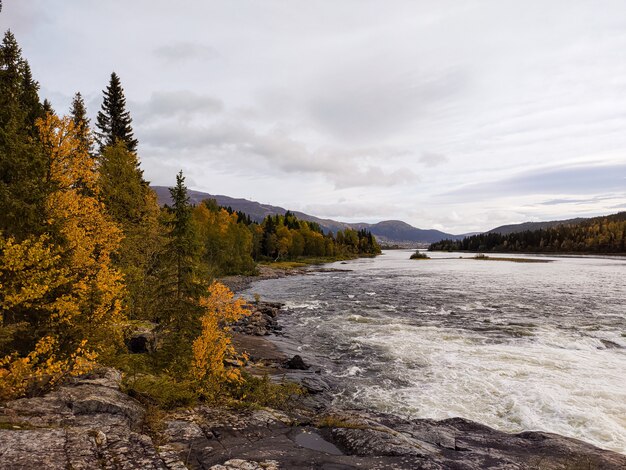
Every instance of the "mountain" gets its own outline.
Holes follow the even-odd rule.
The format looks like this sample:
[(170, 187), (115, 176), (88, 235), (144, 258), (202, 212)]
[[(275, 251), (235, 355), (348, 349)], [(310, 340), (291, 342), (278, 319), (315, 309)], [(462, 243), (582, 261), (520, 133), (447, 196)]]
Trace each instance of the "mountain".
[[(396, 244), (402, 246), (414, 247), (418, 243), (427, 244), (446, 239), (458, 240), (462, 239), (464, 235), (454, 235), (431, 229), (420, 229), (398, 220), (383, 221), (375, 224), (361, 223), (346, 223), (333, 220), (320, 218), (297, 211), (292, 211), (299, 219), (318, 223), (326, 231), (336, 232), (347, 228), (370, 230), (382, 244)], [(188, 193), (192, 204), (198, 204), (206, 199), (215, 199), (220, 206), (229, 207), (236, 211), (241, 211), (247, 214), (257, 222), (261, 222), (266, 216), (285, 213), (288, 209), (239, 198), (234, 198), (222, 195), (214, 195), (189, 189)], [(169, 188), (162, 186), (152, 186), (158, 197), (159, 203), (162, 205), (171, 203)]]
[(399, 243), (431, 243), (451, 237), (454, 239), (462, 239), (463, 236), (452, 235), (433, 229), (422, 229), (416, 228), (402, 221), (396, 220), (390, 220), (372, 224), (351, 224), (352, 227), (358, 229), (365, 228), (369, 230), (380, 240), (384, 242)]
[(486, 233), (495, 233), (503, 235), (527, 231), (531, 231), (550, 228), (562, 225), (576, 224), (589, 219), (585, 218), (575, 218), (571, 219), (554, 221), (534, 222), (528, 222), (517, 224), (503, 225), (490, 230)]

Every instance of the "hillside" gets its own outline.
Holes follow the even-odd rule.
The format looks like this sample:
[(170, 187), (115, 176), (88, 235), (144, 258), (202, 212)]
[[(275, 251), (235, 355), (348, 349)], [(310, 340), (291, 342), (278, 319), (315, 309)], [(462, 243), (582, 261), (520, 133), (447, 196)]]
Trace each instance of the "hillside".
[[(464, 235), (454, 235), (431, 229), (420, 229), (398, 220), (383, 221), (375, 224), (361, 223), (346, 223), (328, 219), (324, 219), (296, 211), (292, 211), (299, 219), (316, 222), (326, 231), (336, 232), (347, 228), (362, 229), (370, 230), (380, 242), (385, 243), (412, 246), (418, 243), (431, 243), (446, 239), (458, 240), (462, 239)], [(192, 203), (197, 204), (206, 199), (215, 199), (219, 205), (226, 207), (230, 206), (234, 210), (244, 212), (257, 222), (261, 222), (267, 215), (284, 214), (288, 209), (239, 198), (234, 198), (222, 195), (213, 195), (199, 191), (189, 190), (189, 194)], [(163, 186), (153, 186), (161, 205), (169, 203), (170, 197), (168, 188)]]
[(626, 211), (615, 214), (579, 220), (563, 221), (550, 227), (503, 234), (494, 231), (465, 238), (461, 241), (445, 240), (431, 244), (430, 250), (496, 252), (534, 252), (557, 253), (626, 253)]
[(517, 233), (521, 232), (552, 228), (561, 225), (575, 224), (583, 222), (588, 218), (575, 218), (573, 219), (537, 222), (527, 222), (516, 224), (503, 225), (490, 230), (485, 233), (494, 233), (502, 235), (507, 235), (513, 233)]

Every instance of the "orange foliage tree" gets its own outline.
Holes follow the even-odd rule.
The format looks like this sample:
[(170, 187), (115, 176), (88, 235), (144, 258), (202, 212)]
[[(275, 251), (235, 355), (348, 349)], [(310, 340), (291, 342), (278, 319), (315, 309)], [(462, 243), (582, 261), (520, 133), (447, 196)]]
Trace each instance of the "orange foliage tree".
[(120, 244), (121, 232), (105, 214), (103, 205), (98, 199), (96, 163), (81, 143), (71, 119), (49, 115), (37, 122), (39, 134), (48, 158), (47, 177), (48, 192), (44, 215), (45, 233), (38, 237), (31, 236), (22, 241), (0, 237), (0, 346), (13, 348), (13, 352), (0, 359), (0, 397), (4, 399), (22, 395), (30, 389), (52, 385), (64, 376), (85, 372), (98, 353), (111, 354), (120, 338), (120, 324), (123, 319), (120, 300), (124, 287), (121, 274), (111, 266), (111, 256)]
[[(201, 393), (213, 399), (220, 390), (222, 384), (242, 383), (241, 371), (236, 366), (240, 364), (236, 357), (236, 353), (231, 341), (229, 324), (236, 321), (249, 313), (244, 307), (245, 303), (242, 299), (234, 299), (234, 294), (224, 285), (218, 282), (213, 282), (208, 289), (208, 295), (200, 299), (200, 304), (204, 311), (201, 320), (202, 329), (200, 334), (192, 344), (192, 362), (191, 373), (192, 379), (197, 383)], [(225, 365), (228, 360), (232, 365)]]

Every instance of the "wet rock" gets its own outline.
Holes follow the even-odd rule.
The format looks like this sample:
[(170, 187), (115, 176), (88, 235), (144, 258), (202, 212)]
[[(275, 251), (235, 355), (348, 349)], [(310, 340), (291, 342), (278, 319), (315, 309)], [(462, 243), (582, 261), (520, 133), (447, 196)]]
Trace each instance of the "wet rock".
[(598, 448), (578, 440), (544, 432), (527, 432), (516, 434), (508, 434), (462, 418), (455, 418), (439, 421), (421, 419), (409, 420), (395, 416), (368, 412), (359, 410), (349, 411), (333, 411), (324, 416), (320, 422), (327, 427), (330, 435), (337, 445), (350, 454), (362, 456), (400, 456), (413, 464), (402, 468), (454, 468), (470, 470), (478, 470), (486, 468), (520, 468), (562, 469), (567, 468), (612, 469), (626, 468), (626, 456)]
[(606, 349), (625, 349), (621, 345), (615, 342), (608, 340), (604, 339), (600, 339), (600, 340)]
[(287, 369), (298, 370), (307, 370), (311, 367), (310, 366), (306, 364), (300, 355), (294, 355), (292, 358), (287, 361), (286, 360), (285, 366)]

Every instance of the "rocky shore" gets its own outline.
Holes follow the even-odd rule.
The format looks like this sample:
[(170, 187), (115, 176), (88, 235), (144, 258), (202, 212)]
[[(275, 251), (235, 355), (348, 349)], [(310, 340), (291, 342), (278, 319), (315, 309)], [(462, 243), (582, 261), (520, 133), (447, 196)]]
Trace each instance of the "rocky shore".
[(166, 413), (155, 426), (153, 412), (120, 391), (120, 373), (110, 368), (76, 379), (45, 396), (12, 401), (0, 406), (0, 469), (186, 469), (329, 469), (457, 469), (461, 470), (496, 469), (626, 469), (626, 456), (598, 448), (578, 440), (542, 432), (504, 433), (461, 418), (442, 420), (411, 419), (359, 409), (338, 409), (332, 406), (332, 392), (338, 385), (299, 357), (287, 357), (267, 336), (281, 332), (278, 320), (281, 309), (279, 304), (259, 302), (250, 306), (252, 313), (246, 320), (234, 326), (236, 347), (249, 354), (248, 370), (252, 373), (268, 373), (278, 380), (290, 380), (301, 384), (307, 393), (293, 402), (288, 410), (229, 410), (203, 406)]

